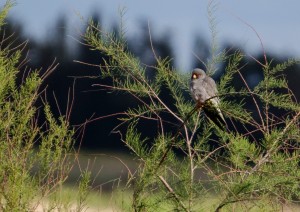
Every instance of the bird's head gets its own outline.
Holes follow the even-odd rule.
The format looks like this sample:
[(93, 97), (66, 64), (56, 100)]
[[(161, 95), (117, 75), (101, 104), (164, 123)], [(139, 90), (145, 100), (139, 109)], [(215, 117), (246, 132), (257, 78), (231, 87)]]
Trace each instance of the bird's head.
[(206, 75), (206, 73), (201, 69), (197, 68), (195, 69), (194, 69), (192, 73), (191, 78), (192, 82), (194, 80), (200, 79), (204, 79)]

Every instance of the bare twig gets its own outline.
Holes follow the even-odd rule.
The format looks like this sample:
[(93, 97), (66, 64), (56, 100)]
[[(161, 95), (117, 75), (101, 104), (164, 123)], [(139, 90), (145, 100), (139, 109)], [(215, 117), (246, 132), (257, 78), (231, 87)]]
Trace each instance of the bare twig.
[(168, 153), (171, 149), (180, 133), (181, 128), (185, 125), (186, 122), (196, 110), (201, 109), (197, 106), (195, 106), (186, 117), (184, 121), (182, 123), (178, 128), (176, 133), (172, 138), (170, 142), (167, 146), (166, 150), (162, 156), (162, 157), (157, 166), (156, 171), (157, 171), (166, 158), (166, 157)]
[(182, 201), (179, 198), (172, 188), (162, 176), (158, 176), (161, 181), (166, 188), (167, 188), (169, 192), (180, 206), (181, 206), (183, 210), (187, 212), (189, 211)]
[(260, 109), (256, 100), (253, 94), (253, 93), (247, 83), (240, 71), (238, 69), (238, 72), (243, 82), (252, 98), (258, 112), (259, 116), (261, 120), (261, 124), (262, 124), (264, 130), (266, 130), (266, 128), (264, 124), (264, 120), (261, 113)]
[(250, 175), (254, 172), (258, 170), (262, 165), (266, 163), (271, 155), (279, 148), (278, 143), (279, 143), (281, 139), (289, 129), (293, 123), (294, 124), (297, 121), (300, 115), (300, 112), (298, 112), (294, 117), (286, 126), (281, 132), (274, 142), (273, 143), (271, 147), (267, 152), (250, 171), (246, 173), (246, 177)]

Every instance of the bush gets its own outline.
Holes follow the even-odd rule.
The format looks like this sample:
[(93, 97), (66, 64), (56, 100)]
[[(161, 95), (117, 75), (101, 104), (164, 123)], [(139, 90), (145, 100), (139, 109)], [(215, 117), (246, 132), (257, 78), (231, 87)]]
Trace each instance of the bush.
[[(54, 118), (49, 105), (47, 104), (46, 99), (41, 97), (46, 93), (41, 87), (44, 80), (58, 65), (54, 64), (50, 67), (40, 77), (40, 71), (25, 68), (26, 60), (23, 56), (26, 42), (18, 44), (18, 40), (12, 40), (13, 36), (7, 34), (7, 37), (2, 37), (0, 52), (0, 158), (0, 211), (32, 211), (44, 200), (55, 193), (62, 185), (66, 179), (71, 168), (71, 164), (68, 155), (72, 150), (74, 141), (73, 138), (74, 131), (65, 117)], [(9, 10), (12, 6), (12, 1), (7, 1), (0, 14), (0, 27), (2, 32), (4, 31), (5, 19)], [(37, 104), (37, 100), (42, 100), (42, 104)]]
[[(104, 66), (99, 65), (101, 78), (111, 78), (114, 85), (100, 85), (111, 91), (130, 94), (137, 100), (139, 106), (129, 108), (120, 119), (123, 127), (126, 123), (127, 129), (121, 135), (122, 140), (141, 163), (136, 173), (128, 181), (128, 189), (133, 188), (132, 205), (130, 210), (139, 211), (161, 211), (165, 209), (179, 211), (200, 211), (228, 209), (243, 210), (257, 209), (273, 211), (286, 204), (299, 201), (299, 138), (300, 134), (299, 125), (300, 107), (289, 88), (283, 73), (287, 68), (300, 61), (292, 59), (280, 64), (274, 64), (264, 55), (264, 61), (259, 63), (264, 77), (262, 81), (252, 89), (248, 85), (243, 76), (243, 68), (247, 65), (242, 62), (245, 57), (239, 50), (229, 54), (226, 50), (217, 53), (215, 42), (215, 25), (213, 16), (214, 4), (208, 6), (213, 40), (212, 51), (212, 59), (205, 64), (209, 74), (215, 73), (218, 62), (223, 62), (227, 64), (223, 75), (218, 85), (219, 95), (221, 99), (221, 109), (225, 115), (229, 126), (229, 131), (222, 131), (217, 128), (202, 115), (200, 111), (192, 115), (190, 111), (195, 111), (194, 102), (186, 98), (186, 94), (189, 90), (189, 74), (181, 73), (170, 66), (170, 59), (156, 57), (154, 45), (153, 50), (157, 65), (151, 68), (143, 64), (133, 55), (128, 51), (123, 31), (118, 35), (106, 32), (91, 21), (84, 36), (86, 43), (91, 49), (108, 56), (109, 59), (104, 60)], [(157, 131), (153, 137), (146, 137), (139, 130), (146, 119), (148, 124), (156, 127)], [(164, 100), (161, 90), (167, 90), (174, 103), (170, 105)], [(238, 78), (243, 81), (244, 86), (238, 89), (233, 86), (233, 80)], [(256, 111), (251, 111), (247, 108), (247, 104), (252, 104)], [(176, 157), (175, 151), (180, 151), (185, 157)], [(152, 79), (148, 77), (146, 69), (151, 72)], [(175, 126), (177, 130), (171, 130)]]

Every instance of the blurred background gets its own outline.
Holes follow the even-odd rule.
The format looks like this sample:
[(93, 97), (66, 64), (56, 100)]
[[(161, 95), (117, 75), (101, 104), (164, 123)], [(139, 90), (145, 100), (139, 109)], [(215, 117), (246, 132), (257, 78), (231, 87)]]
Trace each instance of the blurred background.
[[(173, 58), (172, 64), (178, 71), (186, 73), (197, 67), (203, 67), (198, 58), (204, 61), (208, 60), (210, 56), (210, 50), (211, 34), (209, 26), (207, 8), (210, 2), (206, 0), (174, 1), (170, 0), (135, 1), (129, 0), (56, 0), (49, 1), (31, 0), (18, 0), (10, 13), (5, 30), (6, 34), (14, 33), (14, 37), (21, 41), (28, 40), (29, 67), (46, 69), (55, 60), (60, 64), (57, 69), (47, 80), (49, 97), (47, 97), (56, 115), (60, 115), (53, 96), (54, 92), (61, 111), (66, 111), (68, 91), (74, 85), (74, 77), (77, 77), (75, 85), (75, 99), (71, 119), (72, 125), (79, 125), (91, 118), (95, 118), (124, 111), (129, 107), (135, 105), (134, 100), (124, 95), (110, 94), (91, 85), (96, 84), (110, 84), (109, 80), (102, 80), (92, 77), (99, 76), (99, 70), (75, 62), (73, 60), (96, 64), (100, 64), (104, 55), (91, 51), (85, 46), (81, 44), (86, 25), (90, 18), (97, 22), (106, 30), (118, 33), (120, 20), (120, 10), (125, 11), (124, 20), (129, 49), (134, 54), (144, 63), (148, 65), (156, 65), (150, 45), (149, 28), (151, 33), (152, 41), (157, 54), (163, 57)], [(263, 54), (260, 38), (269, 58), (274, 58), (274, 64), (289, 58), (300, 58), (300, 1), (262, 1), (256, 0), (244, 2), (235, 0), (217, 1), (213, 12), (216, 19), (217, 37), (220, 49), (241, 49), (247, 56), (247, 65), (243, 70), (244, 76), (251, 87), (255, 86), (262, 77), (260, 66), (251, 56), (262, 62)], [(111, 130), (120, 123), (114, 116), (89, 123), (86, 127), (81, 145), (83, 152), (128, 152), (118, 134), (112, 134)], [(287, 74), (288, 81), (297, 98), (300, 98), (300, 90), (298, 82), (300, 75), (299, 66), (293, 66)], [(218, 80), (224, 69), (224, 65), (213, 77)], [(236, 86), (240, 86), (240, 80), (235, 80)], [(165, 99), (171, 103), (167, 93)], [(152, 128), (147, 128), (146, 135)], [(109, 161), (119, 161), (110, 158)]]

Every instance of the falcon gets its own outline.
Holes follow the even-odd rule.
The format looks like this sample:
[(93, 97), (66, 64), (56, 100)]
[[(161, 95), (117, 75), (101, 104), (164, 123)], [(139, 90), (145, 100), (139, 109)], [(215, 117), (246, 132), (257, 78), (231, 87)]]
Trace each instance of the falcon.
[(206, 75), (206, 73), (201, 69), (197, 68), (193, 70), (191, 77), (190, 86), (190, 90), (192, 97), (196, 103), (198, 108), (202, 108), (208, 118), (220, 128), (220, 129), (225, 130), (226, 124), (225, 120), (219, 106), (220, 101), (217, 95), (218, 93), (215, 81), (210, 77)]

